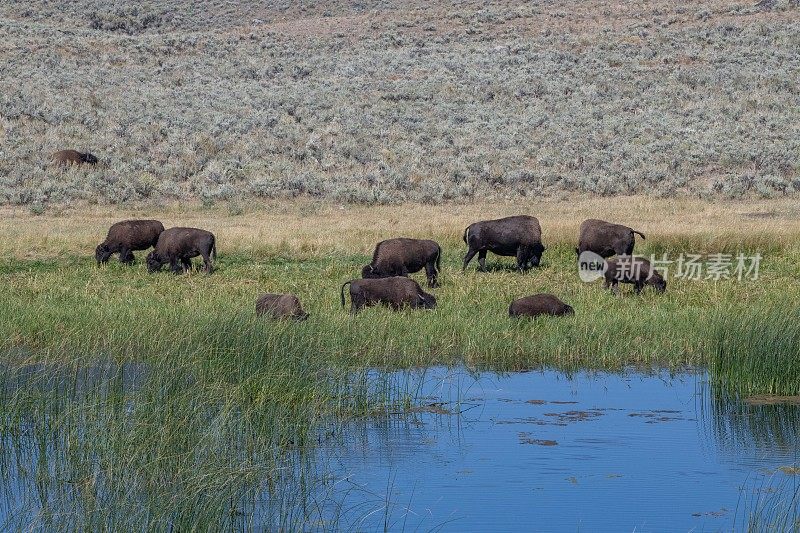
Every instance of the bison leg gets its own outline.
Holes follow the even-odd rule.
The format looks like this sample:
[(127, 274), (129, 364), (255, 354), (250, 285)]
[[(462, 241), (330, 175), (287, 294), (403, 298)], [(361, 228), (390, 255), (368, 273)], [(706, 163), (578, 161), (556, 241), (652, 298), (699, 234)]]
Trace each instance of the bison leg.
[(433, 260), (426, 263), (426, 274), (428, 286), (431, 288), (435, 288), (439, 286), (438, 281), (438, 270), (436, 269), (435, 260)]
[(634, 284), (634, 290), (636, 294), (640, 294), (641, 293), (643, 289), (644, 283), (640, 281), (636, 281)]
[(132, 265), (135, 259), (132, 251), (126, 248), (121, 248), (119, 254), (119, 259), (120, 263), (128, 265)]
[(178, 258), (175, 256), (171, 256), (169, 259), (170, 264), (170, 268), (173, 273), (174, 274), (178, 274), (182, 272), (182, 268), (178, 266)]
[(357, 314), (365, 305), (363, 298), (355, 297), (351, 294), (351, 305), (350, 314), (353, 315)]
[(470, 247), (467, 253), (464, 258), (463, 264), (462, 271), (466, 270), (466, 268), (468, 264), (473, 258), (476, 254), (477, 250)]
[(486, 266), (486, 262), (487, 250), (483, 249), (485, 250), (480, 250), (478, 253), (478, 259), (480, 271), (485, 272), (487, 271)]
[(187, 258), (182, 258), (181, 260), (183, 273), (186, 273), (191, 272), (192, 268), (192, 263), (191, 259)]
[(522, 273), (526, 273), (528, 269), (528, 263), (530, 259), (530, 255), (527, 248), (523, 246), (519, 246), (517, 250), (516, 257), (518, 270)]
[(201, 254), (204, 262), (204, 271), (208, 274), (212, 273), (213, 267), (213, 266), (209, 252), (205, 252)]

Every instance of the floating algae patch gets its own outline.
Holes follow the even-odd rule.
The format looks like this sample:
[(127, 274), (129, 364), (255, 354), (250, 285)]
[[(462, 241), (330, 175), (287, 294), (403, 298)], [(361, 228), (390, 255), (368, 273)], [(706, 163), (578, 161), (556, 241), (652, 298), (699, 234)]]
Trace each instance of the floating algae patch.
[(792, 396), (766, 395), (753, 395), (755, 396), (750, 396), (744, 399), (744, 402), (751, 405), (777, 405), (781, 404), (794, 405), (800, 405), (800, 395)]
[(523, 432), (518, 433), (520, 444), (532, 444), (542, 446), (555, 446), (559, 443), (556, 440), (540, 439), (532, 437), (530, 433)]

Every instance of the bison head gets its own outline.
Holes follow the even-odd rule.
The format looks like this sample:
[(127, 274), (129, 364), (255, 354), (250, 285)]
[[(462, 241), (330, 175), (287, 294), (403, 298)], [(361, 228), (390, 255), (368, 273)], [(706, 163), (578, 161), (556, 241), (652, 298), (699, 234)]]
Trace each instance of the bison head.
[(98, 163), (98, 161), (97, 157), (90, 153), (86, 152), (86, 153), (81, 154), (81, 159), (82, 157), (83, 162), (94, 165)]
[(421, 292), (418, 296), (419, 302), (419, 306), (425, 309), (435, 309), (437, 304), (435, 296), (425, 292)]
[(538, 243), (533, 246), (532, 250), (531, 261), (532, 266), (537, 267), (540, 265), (541, 258), (546, 248), (540, 243)]
[(367, 279), (376, 278), (380, 277), (378, 273), (375, 269), (372, 264), (368, 264), (362, 268), (362, 278)]
[(150, 273), (156, 272), (160, 271), (162, 266), (164, 262), (157, 252), (154, 250), (147, 255), (146, 260), (147, 268)]
[(106, 263), (109, 259), (112, 253), (106, 244), (101, 244), (96, 247), (95, 253), (95, 257), (98, 265)]

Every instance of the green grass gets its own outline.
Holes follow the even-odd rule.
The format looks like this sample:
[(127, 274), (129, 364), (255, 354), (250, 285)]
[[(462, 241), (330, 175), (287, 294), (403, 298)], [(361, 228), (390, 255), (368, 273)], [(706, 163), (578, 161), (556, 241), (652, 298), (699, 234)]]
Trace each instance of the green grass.
[(795, 302), (787, 302), (786, 305), (767, 308), (759, 307), (721, 315), (713, 330), (710, 370), (715, 381), (744, 395), (760, 394), (787, 395), (800, 395), (800, 306)]
[[(0, 436), (4, 450), (0, 473), (4, 484), (16, 479), (30, 499), (11, 527), (43, 526), (60, 529), (193, 529), (210, 523), (225, 530), (253, 519), (274, 529), (296, 529), (314, 518), (317, 502), (306, 501), (316, 482), (305, 449), (352, 417), (373, 413), (391, 403), (408, 402), (408, 391), (390, 391), (366, 375), (367, 370), (464, 363), (471, 368), (511, 370), (535, 367), (617, 369), (631, 366), (676, 368), (713, 362), (717, 372), (721, 346), (733, 346), (738, 359), (726, 361), (732, 377), (748, 379), (747, 367), (766, 373), (784, 369), (773, 366), (744, 367), (750, 353), (763, 360), (763, 329), (731, 330), (720, 338), (720, 319), (740, 320), (744, 309), (777, 309), (785, 319), (770, 330), (776, 338), (768, 346), (786, 348), (783, 361), (790, 356), (789, 341), (779, 342), (780, 327), (790, 327), (784, 311), (797, 289), (797, 251), (782, 242), (767, 247), (759, 281), (671, 281), (665, 294), (648, 291), (637, 297), (625, 286), (622, 298), (577, 279), (572, 248), (565, 243), (548, 247), (542, 267), (524, 276), (512, 271), (512, 259), (489, 257), (490, 273), (460, 272), (461, 248), (446, 240), (442, 287), (434, 291), (440, 304), (433, 312), (368, 309), (354, 317), (339, 305), (339, 286), (360, 271), (368, 256), (318, 254), (274, 249), (220, 254), (215, 274), (148, 274), (141, 260), (131, 269), (115, 263), (97, 269), (90, 257), (69, 256), (53, 260), (4, 259), (0, 264), (0, 354)], [(513, 298), (538, 292), (554, 292), (576, 309), (574, 318), (510, 320), (506, 309)], [(312, 317), (303, 323), (260, 320), (253, 314), (256, 295), (268, 291), (296, 292)], [(4, 485), (8, 505), (18, 503), (10, 486)]]

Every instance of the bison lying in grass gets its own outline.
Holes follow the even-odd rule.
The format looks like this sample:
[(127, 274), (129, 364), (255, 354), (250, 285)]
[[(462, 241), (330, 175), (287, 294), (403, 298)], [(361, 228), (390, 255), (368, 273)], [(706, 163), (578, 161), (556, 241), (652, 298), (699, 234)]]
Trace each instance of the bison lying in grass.
[(388, 277), (390, 278), (367, 279), (360, 279), (348, 281), (342, 285), (340, 292), (342, 308), (345, 306), (344, 288), (350, 284), (351, 309), (350, 311), (353, 315), (365, 307), (383, 304), (394, 310), (398, 310), (406, 306), (415, 309), (419, 308), (430, 309), (436, 309), (436, 298), (432, 295), (424, 292), (417, 282), (405, 277)]
[(416, 273), (425, 267), (428, 286), (434, 288), (438, 286), (438, 277), (442, 252), (440, 246), (435, 241), (409, 238), (395, 238), (382, 241), (376, 246), (371, 263), (362, 269), (362, 278), (367, 279), (380, 278), (396, 276), (406, 276), (410, 273)]
[(513, 301), (509, 308), (509, 316), (516, 318), (521, 317), (534, 317), (542, 315), (560, 316), (574, 314), (574, 309), (552, 294), (543, 293), (521, 298)]
[(267, 293), (260, 296), (256, 302), (256, 314), (259, 316), (268, 315), (276, 319), (282, 319), (289, 318), (297, 320), (306, 320), (310, 314), (303, 311), (301, 304), (297, 296), (293, 294), (277, 294)]
[(586, 251), (591, 251), (605, 258), (617, 255), (631, 255), (634, 249), (635, 241), (635, 233), (646, 239), (644, 234), (629, 227), (596, 219), (587, 219), (581, 225), (579, 231), (579, 243), (576, 251), (578, 255)]
[(72, 165), (89, 164), (93, 165), (97, 163), (99, 159), (89, 152), (84, 153), (69, 149), (70, 150), (62, 150), (54, 153), (51, 157), (51, 162), (56, 165), (63, 166)]
[(171, 271), (176, 274), (190, 271), (192, 266), (191, 258), (199, 256), (203, 257), (205, 273), (210, 273), (213, 269), (213, 261), (216, 257), (215, 236), (210, 232), (195, 228), (177, 227), (163, 231), (159, 237), (155, 248), (147, 257), (148, 272), (158, 272), (164, 264), (169, 263)]
[(114, 253), (119, 253), (119, 261), (124, 264), (132, 264), (134, 260), (133, 251), (145, 250), (156, 245), (160, 235), (164, 230), (163, 224), (156, 220), (128, 220), (114, 223), (110, 228), (104, 241), (96, 247), (95, 256), (98, 265), (106, 263)]
[(485, 260), (488, 250), (499, 256), (516, 256), (517, 267), (520, 272), (525, 272), (532, 266), (538, 266), (545, 249), (541, 242), (541, 230), (539, 222), (536, 218), (531, 216), (523, 215), (473, 223), (465, 229), (463, 240), (468, 246), (468, 251), (464, 258), (463, 265), (463, 270), (477, 253), (480, 271), (486, 271)]
[(634, 290), (637, 294), (641, 292), (646, 285), (654, 287), (659, 292), (664, 292), (666, 288), (666, 282), (662, 276), (656, 271), (652, 267), (649, 261), (645, 259), (631, 256), (622, 256), (606, 261), (607, 268), (604, 274), (605, 281), (604, 288), (610, 288), (615, 293), (619, 293), (618, 283), (634, 284)]

